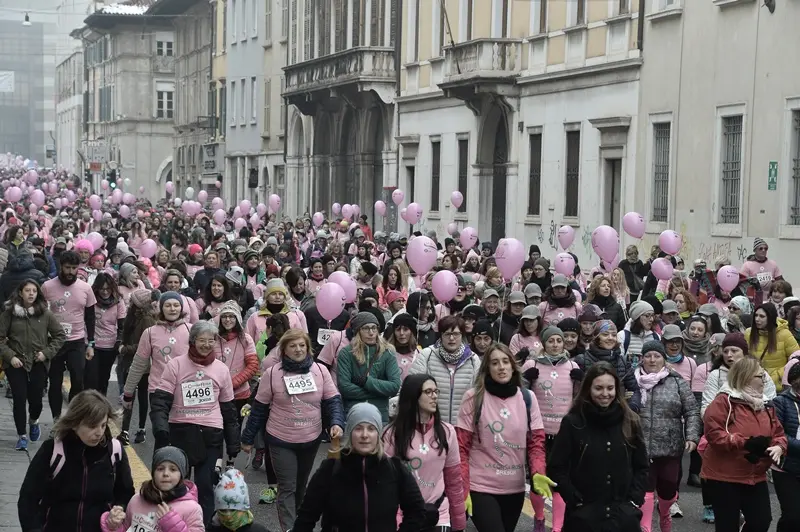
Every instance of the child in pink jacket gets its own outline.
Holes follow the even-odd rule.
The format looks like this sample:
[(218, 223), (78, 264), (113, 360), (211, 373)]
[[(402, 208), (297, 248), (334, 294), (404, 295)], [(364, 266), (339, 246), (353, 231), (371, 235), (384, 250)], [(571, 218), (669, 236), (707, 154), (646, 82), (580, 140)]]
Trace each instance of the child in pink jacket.
[(176, 447), (166, 446), (155, 451), (152, 464), (152, 479), (143, 483), (140, 492), (133, 497), (128, 504), (127, 511), (120, 506), (115, 506), (101, 517), (101, 529), (105, 532), (136, 530), (160, 530), (160, 532), (201, 532), (205, 530), (202, 510), (197, 499), (197, 489), (191, 481), (185, 480), (188, 470), (188, 459), (184, 451)]

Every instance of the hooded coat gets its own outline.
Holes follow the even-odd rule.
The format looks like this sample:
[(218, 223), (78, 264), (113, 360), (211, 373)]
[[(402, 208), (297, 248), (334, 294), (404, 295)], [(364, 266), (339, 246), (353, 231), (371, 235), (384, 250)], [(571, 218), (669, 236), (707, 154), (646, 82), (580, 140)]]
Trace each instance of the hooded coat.
[(0, 278), (0, 309), (14, 293), (22, 281), (30, 279), (36, 281), (40, 286), (49, 279), (40, 271), (35, 267), (32, 255), (25, 253), (21, 253), (11, 257), (4, 272)]
[[(784, 368), (793, 354), (800, 349), (797, 341), (791, 331), (789, 330), (787, 321), (779, 318), (777, 322), (776, 339), (776, 349), (773, 351), (767, 351), (768, 345), (768, 338), (766, 332), (762, 331), (758, 331), (759, 336), (755, 350), (751, 347), (749, 352), (759, 360), (762, 366), (768, 373), (772, 379), (776, 387), (780, 386), (783, 376)], [(745, 338), (749, 346), (752, 332), (752, 327), (745, 331)]]

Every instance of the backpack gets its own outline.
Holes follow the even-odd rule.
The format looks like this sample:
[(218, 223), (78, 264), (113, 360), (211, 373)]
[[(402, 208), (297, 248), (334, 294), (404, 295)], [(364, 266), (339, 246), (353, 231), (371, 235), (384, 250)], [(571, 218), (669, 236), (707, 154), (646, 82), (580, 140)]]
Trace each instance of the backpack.
[[(631, 331), (628, 329), (623, 329), (623, 352), (627, 357), (627, 353), (631, 340)], [(652, 332), (653, 336), (653, 340), (657, 341), (661, 341), (660, 336), (656, 333)]]
[[(50, 466), (52, 474), (51, 479), (55, 478), (64, 466), (65, 460), (65, 455), (63, 441), (59, 439), (54, 439), (54, 443), (53, 450), (50, 461)], [(112, 438), (111, 463), (114, 471), (118, 463), (122, 462), (122, 446), (117, 438)]]

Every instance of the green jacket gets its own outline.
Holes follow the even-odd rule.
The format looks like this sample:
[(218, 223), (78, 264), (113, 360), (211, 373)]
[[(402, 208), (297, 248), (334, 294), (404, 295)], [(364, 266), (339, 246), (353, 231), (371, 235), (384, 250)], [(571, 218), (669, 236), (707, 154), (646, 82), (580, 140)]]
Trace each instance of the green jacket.
[(53, 313), (47, 309), (40, 309), (32, 315), (28, 315), (24, 317), (18, 316), (13, 307), (3, 311), (0, 315), (0, 356), (3, 368), (11, 367), (11, 361), (15, 356), (21, 360), (26, 371), (30, 371), (35, 361), (36, 354), (40, 351), (45, 355), (45, 364), (49, 369), (49, 363), (61, 348), (67, 338), (61, 325)]
[(367, 373), (367, 369), (374, 358), (377, 346), (369, 346), (365, 364), (358, 364), (352, 352), (352, 345), (348, 345), (339, 352), (337, 363), (338, 386), (344, 405), (345, 413), (349, 412), (350, 408), (359, 402), (369, 402), (378, 408), (381, 413), (384, 423), (389, 421), (388, 408), (389, 399), (398, 394), (401, 384), (401, 375), (394, 352), (390, 349), (385, 351), (376, 358), (370, 369), (363, 387), (353, 382), (353, 376), (363, 377)]

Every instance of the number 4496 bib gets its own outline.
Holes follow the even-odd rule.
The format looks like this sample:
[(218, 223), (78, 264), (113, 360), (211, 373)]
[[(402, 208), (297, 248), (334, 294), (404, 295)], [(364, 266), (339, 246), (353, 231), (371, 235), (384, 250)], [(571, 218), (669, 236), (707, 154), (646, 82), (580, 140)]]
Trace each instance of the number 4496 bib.
[(184, 406), (196, 406), (215, 402), (215, 400), (212, 380), (208, 379), (207, 380), (195, 381), (182, 383), (182, 393)]

